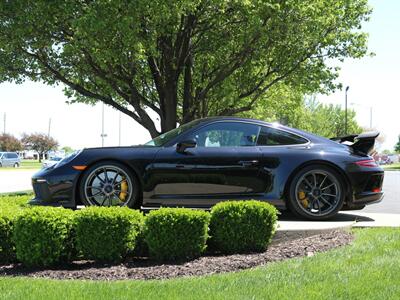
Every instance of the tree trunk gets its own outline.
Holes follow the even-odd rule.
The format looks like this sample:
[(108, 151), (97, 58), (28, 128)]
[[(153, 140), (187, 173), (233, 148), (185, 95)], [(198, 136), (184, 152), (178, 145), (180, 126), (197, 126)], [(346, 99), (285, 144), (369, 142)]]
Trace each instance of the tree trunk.
[(176, 128), (177, 120), (177, 82), (170, 77), (168, 81), (167, 79), (167, 84), (165, 94), (165, 98), (163, 116), (161, 124), (161, 132), (164, 133), (171, 130)]

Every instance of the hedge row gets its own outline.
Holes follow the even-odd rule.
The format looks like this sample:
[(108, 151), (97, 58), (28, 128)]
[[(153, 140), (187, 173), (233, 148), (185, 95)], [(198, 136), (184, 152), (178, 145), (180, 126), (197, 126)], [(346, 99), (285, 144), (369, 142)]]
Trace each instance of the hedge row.
[(150, 212), (145, 218), (140, 212), (126, 208), (111, 208), (91, 207), (76, 212), (59, 208), (37, 207), (15, 211), (7, 210), (0, 210), (0, 262), (8, 262), (17, 260), (29, 266), (47, 266), (70, 260), (87, 259), (105, 262), (119, 262), (129, 255), (143, 255), (146, 251), (149, 256), (159, 260), (177, 260), (198, 257), (206, 250), (207, 244), (215, 251), (226, 253), (236, 253), (252, 251), (264, 251), (270, 242), (276, 227), (276, 209), (267, 203), (252, 201), (232, 201), (217, 204), (210, 213), (202, 211), (180, 208), (164, 208)]

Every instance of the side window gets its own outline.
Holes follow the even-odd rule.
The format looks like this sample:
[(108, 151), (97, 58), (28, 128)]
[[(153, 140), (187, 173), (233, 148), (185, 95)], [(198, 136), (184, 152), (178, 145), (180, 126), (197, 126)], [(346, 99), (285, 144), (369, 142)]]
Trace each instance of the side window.
[(268, 127), (262, 127), (257, 141), (257, 145), (262, 146), (285, 145), (303, 144), (308, 142), (307, 140), (301, 137), (291, 133), (277, 129)]
[(211, 124), (204, 127), (192, 134), (189, 138), (196, 140), (198, 147), (230, 147), (251, 146), (255, 146), (259, 133), (260, 127), (256, 125), (238, 122), (220, 122)]
[(10, 153), (9, 156), (10, 154), (10, 158), (17, 159), (18, 157), (19, 156), (15, 153)]

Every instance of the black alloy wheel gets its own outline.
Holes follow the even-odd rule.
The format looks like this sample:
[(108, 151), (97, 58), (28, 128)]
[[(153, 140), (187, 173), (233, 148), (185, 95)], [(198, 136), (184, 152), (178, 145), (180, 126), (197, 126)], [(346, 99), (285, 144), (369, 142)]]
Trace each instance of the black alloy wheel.
[(136, 199), (138, 199), (139, 185), (137, 179), (127, 167), (122, 164), (115, 162), (101, 162), (94, 165), (85, 172), (80, 182), (80, 195), (83, 203), (88, 206), (125, 206), (133, 208), (137, 207)]
[(312, 220), (324, 220), (333, 217), (342, 208), (345, 197), (343, 182), (338, 174), (330, 168), (323, 166), (309, 166), (300, 171), (293, 179), (290, 186), (288, 205), (291, 211), (298, 216)]

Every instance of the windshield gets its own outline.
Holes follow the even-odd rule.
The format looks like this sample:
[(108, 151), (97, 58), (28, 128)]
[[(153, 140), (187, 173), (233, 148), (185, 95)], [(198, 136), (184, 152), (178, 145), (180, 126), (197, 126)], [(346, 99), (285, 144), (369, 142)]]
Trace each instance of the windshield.
[(152, 146), (159, 147), (164, 145), (168, 142), (172, 140), (179, 135), (197, 125), (200, 121), (201, 120), (196, 120), (191, 122), (190, 122), (180, 126), (180, 127), (174, 129), (163, 134), (146, 143), (145, 146)]

